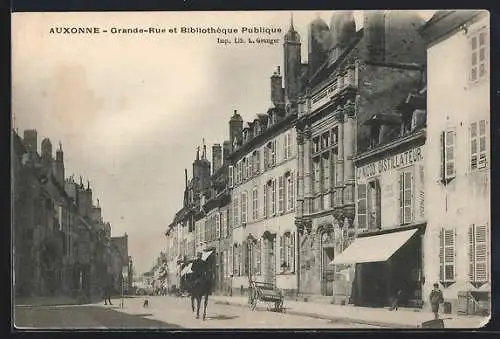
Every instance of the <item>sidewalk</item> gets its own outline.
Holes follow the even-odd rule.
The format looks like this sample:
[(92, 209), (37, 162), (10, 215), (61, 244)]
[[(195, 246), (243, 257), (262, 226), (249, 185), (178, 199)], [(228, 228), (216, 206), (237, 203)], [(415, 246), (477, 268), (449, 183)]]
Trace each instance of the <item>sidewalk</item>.
[[(396, 311), (390, 311), (386, 308), (377, 308), (359, 307), (348, 305), (347, 306), (308, 302), (284, 300), (285, 313), (289, 314), (298, 315), (343, 322), (353, 322), (362, 324), (393, 328), (414, 328), (419, 327), (421, 323), (434, 319), (433, 313), (403, 309)], [(444, 320), (446, 328), (479, 328), (488, 324), (489, 318), (474, 316), (463, 316), (452, 314), (441, 314), (441, 318)], [(220, 296), (210, 296), (214, 303), (238, 306), (248, 307), (248, 298), (245, 296), (236, 297)], [(267, 304), (263, 302), (257, 302), (257, 308), (266, 310)]]
[(73, 298), (66, 296), (41, 297), (38, 296), (36, 297), (14, 297), (13, 302), (15, 306), (52, 306), (59, 305), (57, 306), (64, 305), (77, 305), (77, 300)]

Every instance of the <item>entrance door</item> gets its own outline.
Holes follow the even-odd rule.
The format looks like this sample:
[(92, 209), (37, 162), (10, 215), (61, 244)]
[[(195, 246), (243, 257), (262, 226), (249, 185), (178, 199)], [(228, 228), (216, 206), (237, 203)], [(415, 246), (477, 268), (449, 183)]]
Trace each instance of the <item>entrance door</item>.
[(330, 264), (334, 257), (334, 248), (333, 229), (323, 233), (321, 237), (321, 265), (322, 295), (329, 296), (333, 296), (334, 267), (334, 266)]
[(334, 257), (334, 247), (327, 247), (323, 249), (323, 271), (322, 269), (323, 275), (323, 295), (328, 296), (333, 296), (333, 292), (334, 270), (334, 266), (330, 264)]

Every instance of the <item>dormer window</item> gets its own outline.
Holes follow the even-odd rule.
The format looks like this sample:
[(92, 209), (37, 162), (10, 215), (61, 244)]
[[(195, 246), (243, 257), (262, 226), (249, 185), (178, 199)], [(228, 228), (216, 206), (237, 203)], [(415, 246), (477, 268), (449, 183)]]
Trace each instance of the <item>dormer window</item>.
[[(425, 127), (426, 123), (426, 97), (421, 92), (417, 94), (409, 94), (405, 101), (397, 108), (401, 115), (401, 135), (405, 135), (410, 133), (418, 129)], [(425, 89), (423, 91), (425, 94)]]
[(390, 113), (379, 113), (374, 115), (369, 119), (364, 124), (370, 126), (369, 147), (372, 148), (378, 145), (389, 141), (400, 133), (399, 129), (401, 125), (401, 118), (398, 114)]

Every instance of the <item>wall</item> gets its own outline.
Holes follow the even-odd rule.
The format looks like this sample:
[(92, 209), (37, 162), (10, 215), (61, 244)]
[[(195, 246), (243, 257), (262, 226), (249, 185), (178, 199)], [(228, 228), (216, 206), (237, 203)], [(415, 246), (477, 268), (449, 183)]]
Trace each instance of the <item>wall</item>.
[[(490, 95), (489, 76), (476, 84), (468, 84), (468, 70), (471, 63), (468, 36), (461, 30), (429, 47), (427, 52), (428, 60), (428, 136), (425, 159), (436, 159), (426, 162), (426, 195), (433, 198), (427, 200), (426, 207), (428, 223), (425, 239), (425, 250), (424, 273), (427, 281), (424, 287), (424, 295), (427, 299), (432, 287), (432, 283), (439, 281), (439, 232), (441, 227), (453, 228), (456, 232), (456, 282), (450, 286), (442, 289), (446, 300), (456, 303), (458, 291), (476, 290), (468, 281), (469, 262), (468, 251), (468, 225), (491, 225), (490, 216), (491, 211), (490, 202), (490, 152), (489, 139), (487, 143), (488, 166), (484, 169), (473, 172), (470, 169), (470, 154), (469, 127), (471, 122), (482, 119), (489, 120), (490, 114)], [(456, 128), (456, 144), (455, 148), (456, 162), (456, 177), (445, 186), (440, 181), (440, 137), (445, 128)], [(487, 15), (484, 19), (470, 26), (468, 32), (473, 32), (479, 27), (488, 25), (489, 19)], [(490, 290), (491, 284), (482, 285), (481, 290)], [(486, 125), (486, 130), (490, 131), (490, 126)]]
[(414, 89), (419, 87), (422, 76), (422, 71), (413, 69), (401, 68), (395, 68), (384, 66), (377, 66), (364, 64), (360, 64), (359, 69), (359, 95), (356, 103), (357, 107), (356, 115), (357, 125), (357, 152), (363, 152), (368, 148), (369, 142), (369, 127), (363, 124), (372, 116), (377, 113), (387, 113), (393, 111), (396, 106), (405, 99), (409, 92)]

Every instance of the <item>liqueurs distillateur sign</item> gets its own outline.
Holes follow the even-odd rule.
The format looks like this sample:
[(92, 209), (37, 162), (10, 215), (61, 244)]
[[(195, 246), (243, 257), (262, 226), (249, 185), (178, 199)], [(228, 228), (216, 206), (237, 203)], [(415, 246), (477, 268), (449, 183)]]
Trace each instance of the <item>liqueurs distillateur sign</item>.
[(417, 147), (407, 151), (394, 155), (389, 156), (383, 159), (379, 160), (358, 168), (357, 171), (357, 177), (358, 179), (371, 177), (386, 172), (396, 169), (405, 167), (415, 163), (421, 162), (423, 159), (423, 151), (421, 147)]

